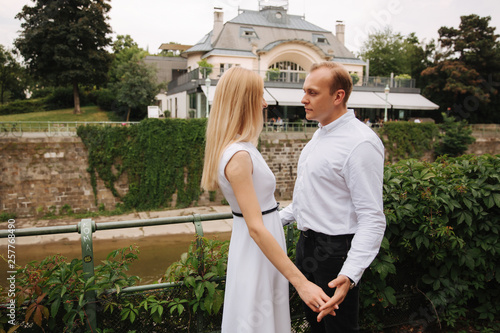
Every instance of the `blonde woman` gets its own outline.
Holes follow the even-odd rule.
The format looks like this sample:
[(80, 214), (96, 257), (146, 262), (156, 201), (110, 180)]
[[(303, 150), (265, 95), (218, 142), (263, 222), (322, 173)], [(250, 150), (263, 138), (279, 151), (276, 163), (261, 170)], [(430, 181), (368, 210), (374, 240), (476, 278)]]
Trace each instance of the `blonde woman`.
[(263, 99), (263, 80), (258, 74), (240, 67), (233, 67), (221, 77), (216, 88), (214, 100), (207, 127), (206, 137), (205, 160), (202, 181), (203, 188), (210, 191), (220, 188), (230, 205), (234, 215), (232, 235), (230, 243), (222, 324), (222, 333), (234, 332), (277, 333), (290, 332), (288, 281), (294, 286), (305, 303), (315, 312), (330, 299), (318, 286), (307, 280), (286, 255), (284, 232), (274, 196), (275, 188), (275, 177), (258, 151), (255, 146), (263, 125), (262, 109), (268, 106)]

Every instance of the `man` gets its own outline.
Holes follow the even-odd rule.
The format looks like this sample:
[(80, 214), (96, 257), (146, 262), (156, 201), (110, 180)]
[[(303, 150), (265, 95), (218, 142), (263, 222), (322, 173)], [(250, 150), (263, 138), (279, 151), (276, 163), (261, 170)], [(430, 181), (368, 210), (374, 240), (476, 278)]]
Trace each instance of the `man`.
[(284, 224), (296, 221), (301, 233), (297, 246), (296, 264), (309, 280), (319, 285), (332, 298), (325, 304), (321, 306), (319, 315), (305, 307), (306, 315), (314, 333), (325, 332), (358, 332), (359, 294), (358, 284), (364, 271), (370, 264), (378, 253), (386, 225), (383, 209), (382, 191), (384, 159), (384, 148), (382, 142), (372, 130), (356, 118), (352, 110), (347, 111), (347, 101), (352, 90), (352, 82), (349, 74), (342, 65), (332, 62), (325, 62), (313, 65), (303, 85), (305, 94), (301, 102), (305, 105), (306, 119), (319, 121), (319, 128), (300, 154), (292, 203), (279, 213)]

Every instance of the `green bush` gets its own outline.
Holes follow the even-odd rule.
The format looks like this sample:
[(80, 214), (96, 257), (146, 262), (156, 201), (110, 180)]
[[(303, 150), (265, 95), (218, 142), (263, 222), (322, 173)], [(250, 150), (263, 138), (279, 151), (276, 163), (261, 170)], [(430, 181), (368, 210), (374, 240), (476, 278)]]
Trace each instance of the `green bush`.
[(388, 122), (379, 130), (379, 134), (383, 142), (386, 149), (388, 160), (392, 162), (411, 158), (416, 159), (421, 158), (426, 151), (430, 151), (433, 147), (433, 143), (438, 134), (438, 129), (437, 125), (430, 123), (395, 122), (394, 122)]
[[(414, 160), (404, 161), (385, 168), (384, 183), (384, 207), (387, 220), (387, 228), (381, 252), (377, 259), (386, 258), (394, 262), (396, 279), (407, 277), (405, 284), (426, 297), (428, 309), (428, 316), (445, 323), (449, 328), (466, 321), (472, 321), (486, 326), (500, 315), (500, 242), (498, 241), (500, 229), (500, 156), (486, 156), (465, 156), (454, 159), (439, 159), (434, 163), (425, 163)], [(377, 270), (378, 261), (371, 265), (370, 271)]]
[(43, 98), (37, 98), (39, 99), (20, 100), (16, 100), (4, 105), (0, 106), (0, 115), (20, 114), (24, 113), (41, 112), (46, 111), (47, 107)]
[[(55, 87), (50, 94), (46, 97), (45, 101), (47, 105), (47, 110), (52, 110), (70, 108), (74, 108), (74, 98), (73, 87)], [(87, 96), (87, 92), (80, 90), (79, 96), (80, 100), (80, 106), (85, 106), (89, 104), (89, 100)]]
[(467, 150), (469, 145), (475, 142), (475, 138), (471, 135), (473, 130), (468, 126), (467, 120), (456, 121), (454, 117), (448, 117), (445, 113), (442, 114), (444, 122), (438, 126), (442, 132), (440, 135), (440, 139), (435, 145), (435, 155), (438, 156), (446, 155), (454, 157), (464, 154)]
[(111, 91), (111, 89), (104, 88), (104, 89), (95, 90), (89, 94), (89, 97), (91, 101), (102, 109), (106, 111), (114, 111), (116, 104), (116, 98), (115, 94)]
[[(125, 272), (132, 261), (136, 260), (138, 251), (135, 247), (131, 247), (113, 251), (108, 255), (106, 260), (95, 268), (95, 277), (88, 280), (84, 277), (82, 260), (77, 258), (68, 263), (65, 258), (59, 255), (47, 257), (39, 263), (34, 261), (29, 263), (24, 267), (17, 270), (16, 275), (16, 291), (15, 295), (16, 309), (16, 322), (20, 323), (23, 327), (36, 325), (45, 332), (57, 332), (81, 330), (85, 328), (87, 319), (85, 309), (89, 302), (83, 297), (86, 292), (95, 291), (97, 298), (106, 298), (110, 296), (103, 293), (112, 288), (119, 292), (121, 288), (134, 285), (139, 279), (134, 276), (127, 276)], [(5, 304), (6, 298), (0, 298), (1, 303)], [(0, 322), (0, 330), (5, 329)]]

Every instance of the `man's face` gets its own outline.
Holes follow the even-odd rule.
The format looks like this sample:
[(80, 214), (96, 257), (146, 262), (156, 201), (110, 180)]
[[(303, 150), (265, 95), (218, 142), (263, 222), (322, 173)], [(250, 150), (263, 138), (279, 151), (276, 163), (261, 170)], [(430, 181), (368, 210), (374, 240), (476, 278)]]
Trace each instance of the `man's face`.
[(330, 94), (331, 80), (332, 78), (330, 69), (326, 68), (318, 68), (310, 73), (306, 78), (303, 88), (305, 94), (301, 101), (304, 105), (306, 113), (306, 119), (311, 120), (315, 120), (323, 125), (327, 125), (337, 118), (334, 107), (339, 92), (343, 92), (343, 90), (339, 90), (332, 95)]

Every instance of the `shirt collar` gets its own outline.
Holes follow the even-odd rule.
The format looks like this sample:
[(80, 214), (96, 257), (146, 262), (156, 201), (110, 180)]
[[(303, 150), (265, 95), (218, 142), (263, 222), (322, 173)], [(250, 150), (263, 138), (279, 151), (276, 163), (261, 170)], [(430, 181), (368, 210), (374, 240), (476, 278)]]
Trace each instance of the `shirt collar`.
[(320, 130), (324, 131), (328, 133), (329, 133), (341, 127), (348, 122), (355, 118), (354, 111), (349, 109), (346, 113), (337, 119), (325, 126), (324, 126), (319, 123), (318, 124)]

